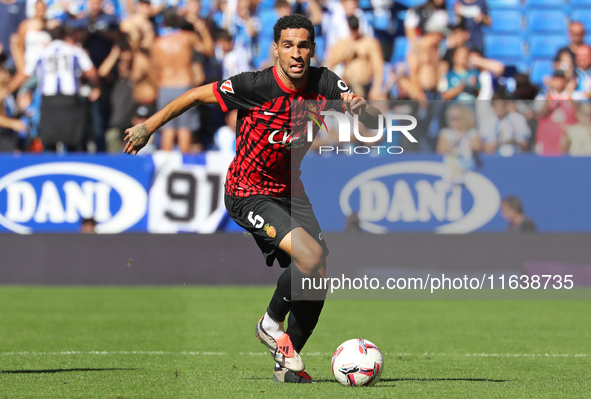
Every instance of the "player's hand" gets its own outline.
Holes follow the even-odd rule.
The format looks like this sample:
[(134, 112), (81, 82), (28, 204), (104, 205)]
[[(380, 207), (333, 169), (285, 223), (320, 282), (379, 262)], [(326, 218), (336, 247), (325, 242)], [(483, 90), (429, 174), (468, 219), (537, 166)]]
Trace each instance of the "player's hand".
[(124, 153), (137, 155), (138, 152), (149, 142), (150, 134), (145, 124), (143, 123), (138, 125), (137, 125), (130, 128), (125, 131), (125, 136), (124, 141), (127, 142), (123, 151)]
[(367, 105), (366, 100), (362, 97), (354, 93), (341, 93), (341, 98), (346, 106), (347, 110), (351, 115), (356, 114), (363, 118)]

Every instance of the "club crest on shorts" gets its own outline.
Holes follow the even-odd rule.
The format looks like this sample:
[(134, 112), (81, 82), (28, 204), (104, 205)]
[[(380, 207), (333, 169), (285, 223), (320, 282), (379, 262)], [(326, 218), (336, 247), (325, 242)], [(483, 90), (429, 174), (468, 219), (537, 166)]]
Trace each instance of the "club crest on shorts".
[(276, 235), (276, 229), (272, 226), (270, 226), (267, 222), (263, 228), (269, 237), (274, 238)]
[(221, 91), (227, 94), (230, 93), (234, 94), (233, 86), (231, 81), (230, 80), (226, 80), (220, 87), (220, 91)]

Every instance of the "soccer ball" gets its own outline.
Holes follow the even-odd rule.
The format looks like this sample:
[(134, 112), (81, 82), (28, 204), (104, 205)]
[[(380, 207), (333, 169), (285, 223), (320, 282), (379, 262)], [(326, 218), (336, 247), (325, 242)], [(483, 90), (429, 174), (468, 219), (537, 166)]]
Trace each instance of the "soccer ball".
[(331, 366), (333, 374), (336, 380), (343, 385), (352, 386), (370, 386), (377, 382), (384, 366), (383, 357), (378, 347), (368, 340), (360, 339), (351, 339), (340, 345), (336, 350), (332, 358), (332, 362)]

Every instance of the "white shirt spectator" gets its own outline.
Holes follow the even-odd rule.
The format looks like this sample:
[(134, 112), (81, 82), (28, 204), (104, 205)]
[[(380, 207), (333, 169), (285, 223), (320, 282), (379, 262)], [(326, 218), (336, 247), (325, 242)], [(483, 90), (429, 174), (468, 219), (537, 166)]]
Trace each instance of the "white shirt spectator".
[(215, 132), (214, 137), (214, 141), (216, 149), (221, 152), (226, 153), (230, 153), (235, 154), (236, 150), (236, 133), (228, 125), (224, 125)]
[(61, 40), (54, 40), (42, 51), (37, 59), (29, 63), (25, 67), (24, 72), (27, 76), (31, 76), (36, 72), (39, 79), (41, 91), (43, 96), (66, 95), (77, 95), (80, 87), (82, 72), (90, 71), (93, 67), (92, 62), (87, 54), (80, 48), (69, 44)]
[[(350, 32), (345, 11), (340, 1), (332, 1), (327, 4), (328, 11), (324, 14), (322, 25), (326, 40), (325, 42), (326, 50), (329, 51), (337, 42), (350, 36)], [(363, 12), (360, 8), (357, 8), (353, 14), (359, 19), (359, 30), (362, 35), (367, 36), (373, 36), (373, 30)]]
[(531, 137), (531, 131), (524, 115), (517, 112), (511, 112), (504, 117), (503, 119), (498, 121), (495, 127), (495, 139), (498, 144), (497, 153), (502, 156), (511, 156), (522, 151), (518, 143), (526, 143)]

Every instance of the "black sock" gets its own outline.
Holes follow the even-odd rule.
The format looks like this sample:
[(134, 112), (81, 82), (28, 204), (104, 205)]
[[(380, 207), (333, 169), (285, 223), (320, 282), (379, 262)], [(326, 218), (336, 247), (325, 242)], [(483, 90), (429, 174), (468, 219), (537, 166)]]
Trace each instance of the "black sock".
[(285, 270), (278, 279), (277, 286), (269, 305), (267, 312), (272, 319), (278, 322), (284, 321), (286, 316), (292, 308), (296, 301), (303, 299), (302, 295), (303, 291), (302, 286), (302, 282), (304, 278), (309, 278), (296, 267), (292, 262)]
[(297, 352), (300, 352), (311, 335), (318, 321), (321, 312), (324, 305), (324, 301), (298, 301), (292, 308), (289, 316), (287, 333), (292, 341), (294, 348)]

